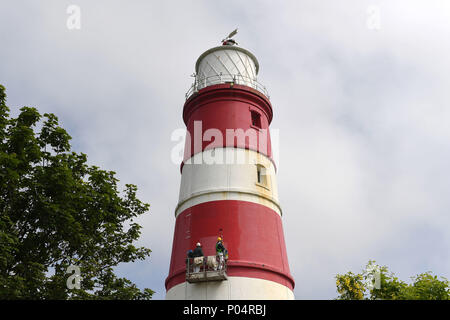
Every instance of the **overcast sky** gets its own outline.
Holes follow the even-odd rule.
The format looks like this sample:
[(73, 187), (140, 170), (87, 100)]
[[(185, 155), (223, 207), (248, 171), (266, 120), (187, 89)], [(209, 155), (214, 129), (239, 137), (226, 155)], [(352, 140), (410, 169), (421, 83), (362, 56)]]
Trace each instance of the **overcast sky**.
[[(186, 1), (0, 0), (0, 83), (7, 88), (8, 104), (16, 115), (20, 106), (36, 106), (41, 113), (54, 112), (72, 137), (73, 148), (88, 155), (88, 163), (116, 172), (121, 184), (132, 183), (138, 186), (140, 199), (151, 204), (150, 212), (138, 221), (144, 226), (140, 244), (153, 249), (151, 257), (143, 262), (119, 266), (119, 274), (132, 280), (141, 288), (148, 287), (156, 291), (155, 300), (165, 297), (164, 281), (168, 273), (180, 180), (179, 163), (171, 162), (172, 132), (184, 126), (181, 116), (185, 93), (191, 85), (195, 62), (201, 53), (218, 44), (230, 32), (238, 27), (237, 43), (255, 54), (260, 64), (259, 81), (266, 85), (270, 93), (274, 116), (271, 128), (279, 130), (278, 183), (289, 262), (296, 285), (294, 293), (297, 299), (331, 299), (337, 296), (334, 275), (348, 271), (359, 272), (371, 258), (386, 266), (403, 280), (427, 270), (450, 279), (450, 40), (450, 1), (375, 0), (319, 1)], [(69, 30), (67, 7), (77, 5), (81, 11), (81, 29)]]

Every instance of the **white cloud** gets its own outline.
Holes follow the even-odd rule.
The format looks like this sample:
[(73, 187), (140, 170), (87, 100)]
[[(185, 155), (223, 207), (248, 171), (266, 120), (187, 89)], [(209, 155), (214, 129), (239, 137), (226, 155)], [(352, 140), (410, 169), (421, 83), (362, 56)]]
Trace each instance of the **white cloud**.
[[(234, 28), (239, 27), (238, 42), (257, 56), (261, 65), (260, 80), (270, 91), (274, 112), (272, 127), (280, 130), (279, 184), (290, 265), (297, 284), (295, 292), (298, 298), (331, 298), (335, 297), (334, 276), (337, 272), (358, 271), (371, 257), (388, 266), (405, 280), (410, 276), (428, 270), (447, 277), (450, 269), (448, 225), (450, 174), (447, 169), (450, 158), (449, 69), (450, 6), (447, 1), (346, 1), (302, 1), (245, 3), (234, 1), (223, 3), (203, 1), (171, 3), (138, 1), (128, 4), (119, 1), (25, 2), (5, 1), (0, 12), (0, 81), (7, 87), (10, 106), (35, 105), (43, 112), (55, 112), (71, 134), (75, 148), (88, 154), (90, 163), (115, 171), (122, 182), (138, 184), (140, 197), (151, 204), (150, 213), (141, 219), (144, 229), (142, 243), (154, 250), (149, 262), (120, 267), (123, 273), (130, 269), (141, 287), (148, 286), (158, 291), (156, 298), (164, 298), (164, 280), (168, 271), (176, 205), (180, 180), (179, 167), (171, 162), (171, 132), (183, 126), (181, 114), (185, 91), (189, 88), (195, 61), (202, 52), (215, 45)], [(76, 3), (81, 9), (81, 30), (66, 29), (67, 7)], [(380, 30), (371, 30), (366, 27), (368, 5), (380, 7)]]

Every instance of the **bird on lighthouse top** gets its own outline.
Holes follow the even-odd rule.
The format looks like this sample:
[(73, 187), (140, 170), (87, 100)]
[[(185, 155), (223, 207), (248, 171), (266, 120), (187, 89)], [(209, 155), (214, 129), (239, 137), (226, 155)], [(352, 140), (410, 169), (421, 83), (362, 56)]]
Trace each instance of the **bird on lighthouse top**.
[(230, 33), (226, 38), (222, 40), (222, 45), (237, 45), (238, 43), (233, 39), (231, 38), (237, 34), (237, 30), (239, 29), (236, 29)]

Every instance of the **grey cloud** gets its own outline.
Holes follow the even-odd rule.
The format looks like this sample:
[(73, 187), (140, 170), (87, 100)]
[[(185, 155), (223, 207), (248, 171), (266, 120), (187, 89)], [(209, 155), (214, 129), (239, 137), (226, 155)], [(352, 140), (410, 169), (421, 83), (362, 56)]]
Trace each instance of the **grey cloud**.
[[(147, 286), (159, 291), (155, 298), (164, 298), (164, 281), (168, 271), (180, 178), (178, 165), (171, 163), (171, 131), (183, 126), (181, 115), (185, 92), (189, 88), (195, 61), (202, 52), (215, 45), (234, 28), (239, 27), (237, 42), (257, 55), (261, 68), (259, 80), (270, 90), (274, 111), (272, 127), (280, 130), (279, 170), (278, 178), (289, 261), (297, 284), (295, 292), (297, 298), (333, 298), (336, 294), (333, 276), (338, 272), (357, 271), (371, 258), (390, 267), (404, 279), (427, 270), (449, 277), (450, 263), (448, 225), (450, 177), (448, 165), (450, 159), (449, 60), (450, 6), (444, 1), (348, 1), (344, 4), (333, 1), (288, 1), (276, 4), (269, 1), (255, 3), (198, 1), (192, 2), (104, 1), (3, 1), (0, 16), (0, 82), (7, 87), (10, 106), (35, 105), (43, 112), (54, 112), (72, 135), (74, 148), (88, 154), (90, 163), (116, 171), (122, 183), (138, 184), (140, 197), (151, 204), (150, 213), (139, 220), (144, 225), (142, 243), (154, 251), (148, 261), (118, 268), (124, 274), (132, 274), (140, 287)], [(82, 29), (70, 32), (65, 26), (67, 5), (76, 3), (82, 9)], [(381, 28), (376, 31), (366, 28), (368, 5), (380, 6)]]

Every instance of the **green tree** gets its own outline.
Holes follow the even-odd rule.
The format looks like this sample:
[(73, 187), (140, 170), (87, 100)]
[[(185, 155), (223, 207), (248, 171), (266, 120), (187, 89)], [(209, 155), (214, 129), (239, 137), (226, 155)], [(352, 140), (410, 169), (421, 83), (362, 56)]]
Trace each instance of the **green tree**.
[[(114, 267), (121, 263), (143, 260), (150, 255), (151, 250), (144, 247), (136, 247), (132, 244), (140, 237), (141, 226), (132, 220), (148, 211), (149, 205), (136, 198), (137, 187), (128, 183), (122, 195), (118, 190), (115, 172), (102, 170), (95, 166), (88, 166), (86, 154), (71, 151), (70, 136), (58, 123), (57, 117), (52, 114), (41, 115), (36, 108), (22, 107), (17, 118), (11, 118), (6, 103), (5, 88), (0, 85), (0, 299), (150, 299), (153, 293), (150, 289), (139, 290), (129, 279), (116, 277)], [(79, 266), (82, 279), (80, 289), (69, 289), (67, 283), (70, 275), (65, 272), (70, 265)]]
[(364, 270), (358, 274), (348, 273), (343, 275), (337, 274), (336, 279), (337, 292), (339, 293), (338, 300), (361, 300), (365, 299), (374, 300), (450, 300), (450, 292), (449, 281), (442, 276), (440, 281), (437, 276), (433, 276), (431, 272), (423, 273), (411, 278), (413, 283), (408, 284), (400, 280), (385, 266), (376, 265), (375, 261), (369, 261)]
[(364, 285), (362, 281), (363, 277), (359, 274), (354, 274), (351, 272), (346, 273), (348, 274), (340, 275), (338, 274), (336, 277), (336, 282), (337, 290), (340, 295), (337, 299), (344, 300), (358, 300), (363, 299), (364, 295)]

